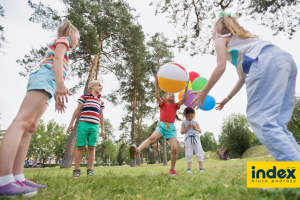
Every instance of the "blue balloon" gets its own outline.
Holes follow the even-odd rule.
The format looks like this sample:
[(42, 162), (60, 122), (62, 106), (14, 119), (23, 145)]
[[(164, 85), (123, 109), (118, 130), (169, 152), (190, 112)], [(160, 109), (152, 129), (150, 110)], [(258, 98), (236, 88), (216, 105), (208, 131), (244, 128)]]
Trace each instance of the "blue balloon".
[(216, 101), (215, 101), (214, 97), (213, 97), (209, 95), (207, 95), (204, 101), (204, 107), (203, 109), (201, 104), (199, 108), (204, 111), (208, 111), (213, 109), (215, 106)]

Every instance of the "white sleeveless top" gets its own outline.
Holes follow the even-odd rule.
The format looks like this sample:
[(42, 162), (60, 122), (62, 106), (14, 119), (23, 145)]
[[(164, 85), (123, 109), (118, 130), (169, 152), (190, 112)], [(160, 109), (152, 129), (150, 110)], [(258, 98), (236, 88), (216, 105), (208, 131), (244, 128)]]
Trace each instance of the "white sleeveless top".
[(251, 38), (245, 39), (241, 37), (233, 35), (227, 46), (226, 52), (227, 56), (227, 60), (237, 68), (247, 74), (249, 73), (250, 69), (250, 68), (252, 64), (259, 54), (261, 52), (262, 48), (268, 45), (272, 45), (272, 43), (256, 38)]

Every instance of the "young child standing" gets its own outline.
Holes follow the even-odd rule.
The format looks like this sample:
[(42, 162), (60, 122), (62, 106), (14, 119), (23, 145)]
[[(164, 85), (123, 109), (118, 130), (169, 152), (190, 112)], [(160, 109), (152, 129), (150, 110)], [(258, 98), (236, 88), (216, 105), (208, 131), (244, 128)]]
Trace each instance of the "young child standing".
[(135, 159), (135, 157), (139, 152), (146, 148), (152, 143), (158, 139), (164, 137), (168, 140), (171, 146), (171, 153), (172, 151), (171, 159), (171, 163), (170, 176), (174, 176), (178, 173), (174, 170), (175, 166), (177, 157), (177, 137), (176, 128), (174, 124), (176, 118), (178, 119), (176, 112), (185, 101), (187, 98), (187, 86), (185, 89), (185, 94), (183, 98), (177, 103), (175, 103), (175, 99), (174, 94), (170, 93), (166, 93), (162, 98), (160, 98), (158, 84), (158, 79), (156, 76), (156, 85), (155, 92), (156, 98), (159, 104), (160, 112), (160, 120), (161, 122), (157, 125), (156, 129), (152, 135), (141, 144), (137, 149), (135, 145), (130, 146), (130, 153), (131, 159)]
[(89, 88), (90, 92), (86, 95), (82, 95), (78, 100), (78, 105), (74, 112), (69, 126), (67, 130), (69, 134), (72, 130), (74, 121), (80, 112), (80, 117), (79, 122), (80, 120), (77, 130), (77, 139), (75, 157), (75, 169), (72, 176), (74, 178), (79, 178), (81, 172), (80, 167), (80, 163), (83, 151), (88, 141), (88, 163), (87, 176), (94, 176), (93, 168), (94, 164), (95, 156), (95, 147), (97, 143), (98, 139), (99, 129), (99, 122), (101, 126), (101, 133), (103, 139), (105, 137), (104, 128), (104, 120), (103, 109), (105, 108), (104, 103), (100, 98), (103, 87), (100, 81), (94, 80), (89, 83)]
[(63, 113), (65, 108), (65, 99), (68, 103), (67, 95), (71, 94), (64, 84), (64, 80), (69, 69), (69, 55), (70, 49), (75, 48), (78, 44), (80, 38), (79, 33), (75, 27), (69, 22), (64, 22), (58, 29), (58, 34), (56, 39), (48, 45), (48, 49), (42, 61), (38, 70), (30, 74), (27, 87), (27, 93), (21, 105), (19, 112), (5, 133), (0, 148), (0, 196), (13, 197), (17, 195), (28, 196), (36, 195), (38, 189), (46, 188), (46, 185), (41, 185), (25, 179), (23, 171), (25, 161), (31, 137), (38, 125), (40, 119), (48, 106), (53, 96), (55, 97), (56, 103), (55, 107), (59, 113)]
[(206, 96), (223, 74), (226, 68), (226, 59), (230, 62), (237, 68), (237, 72), (239, 79), (227, 97), (222, 100), (215, 109), (222, 110), (226, 104), (241, 88), (246, 82), (246, 88), (248, 101), (247, 110), (247, 117), (251, 127), (258, 138), (274, 158), (276, 161), (300, 161), (300, 149), (292, 134), (287, 128), (287, 124), (290, 120), (294, 109), (295, 87), (297, 72), (297, 67), (291, 55), (269, 42), (261, 40), (256, 36), (247, 31), (229, 14), (222, 12), (219, 19), (215, 24), (212, 36), (215, 42), (215, 46), (217, 57), (217, 65), (205, 87), (200, 91), (194, 92), (196, 95), (192, 103), (198, 103), (202, 105)]
[(204, 151), (203, 151), (199, 136), (196, 134), (200, 133), (202, 133), (201, 129), (198, 123), (194, 120), (195, 116), (195, 111), (194, 109), (190, 107), (186, 107), (183, 113), (184, 116), (186, 120), (182, 122), (181, 129), (181, 134), (185, 134), (185, 151), (186, 159), (188, 166), (187, 172), (188, 174), (192, 173), (192, 165), (193, 151), (195, 151), (195, 154), (198, 160), (199, 164), (200, 173), (204, 173), (205, 171), (203, 164), (204, 160)]

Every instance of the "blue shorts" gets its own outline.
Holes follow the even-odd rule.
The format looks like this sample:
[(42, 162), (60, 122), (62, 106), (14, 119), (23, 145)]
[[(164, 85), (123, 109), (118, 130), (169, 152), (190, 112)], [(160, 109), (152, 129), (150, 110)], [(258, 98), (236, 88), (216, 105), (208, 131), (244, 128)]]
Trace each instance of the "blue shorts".
[(169, 138), (173, 138), (177, 139), (177, 135), (176, 128), (174, 124), (175, 123), (169, 123), (161, 122), (157, 125), (156, 129), (160, 134), (161, 132), (162, 137), (159, 139), (163, 139), (161, 138), (166, 137), (167, 141)]
[(34, 72), (30, 74), (27, 87), (27, 91), (34, 90), (42, 90), (48, 93), (49, 93), (50, 96), (47, 102), (48, 106), (49, 105), (51, 98), (54, 96), (56, 87), (56, 83), (55, 78), (54, 71), (46, 67), (41, 67), (41, 68)]

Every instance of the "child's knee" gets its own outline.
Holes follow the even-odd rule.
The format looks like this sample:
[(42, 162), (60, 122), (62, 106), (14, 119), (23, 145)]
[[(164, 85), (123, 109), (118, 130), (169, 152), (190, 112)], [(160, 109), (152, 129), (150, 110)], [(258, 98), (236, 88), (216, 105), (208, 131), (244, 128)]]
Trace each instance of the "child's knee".
[(95, 146), (88, 146), (88, 150), (90, 151), (94, 151), (95, 150)]
[(177, 147), (172, 147), (171, 150), (172, 153), (177, 153)]
[(77, 150), (79, 151), (83, 151), (85, 147), (86, 146), (77, 146)]
[(153, 142), (156, 140), (155, 136), (153, 135), (152, 134), (149, 138), (150, 141)]
[(26, 130), (30, 129), (30, 128), (34, 122), (34, 118), (32, 117), (25, 119), (20, 117), (16, 117), (13, 122), (14, 123), (17, 125), (21, 126), (22, 128)]

